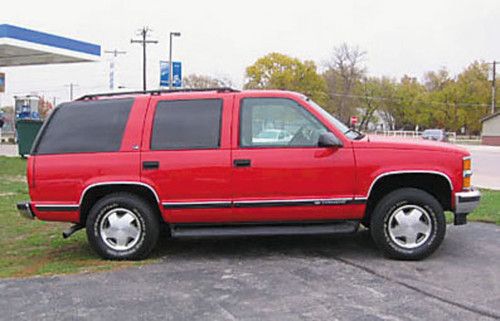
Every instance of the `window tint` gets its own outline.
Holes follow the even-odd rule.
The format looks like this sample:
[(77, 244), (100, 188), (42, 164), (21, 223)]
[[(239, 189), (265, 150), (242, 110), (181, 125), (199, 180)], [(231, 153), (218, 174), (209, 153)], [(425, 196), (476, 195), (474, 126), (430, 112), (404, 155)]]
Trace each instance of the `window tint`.
[(318, 146), (318, 142), (319, 136), (327, 130), (314, 116), (293, 100), (278, 98), (248, 98), (243, 100), (240, 113), (240, 147), (281, 147)]
[(52, 154), (67, 153), (90, 152), (108, 152), (119, 151), (123, 135), (131, 108), (134, 99), (109, 99), (111, 100), (88, 101), (74, 102), (61, 105), (54, 111), (44, 129), (38, 144), (35, 148), (34, 153), (39, 154)]
[(218, 148), (220, 144), (220, 135), (222, 104), (222, 100), (218, 99), (207, 99), (203, 100), (159, 101), (155, 113), (151, 143), (151, 150), (193, 149), (203, 149)]

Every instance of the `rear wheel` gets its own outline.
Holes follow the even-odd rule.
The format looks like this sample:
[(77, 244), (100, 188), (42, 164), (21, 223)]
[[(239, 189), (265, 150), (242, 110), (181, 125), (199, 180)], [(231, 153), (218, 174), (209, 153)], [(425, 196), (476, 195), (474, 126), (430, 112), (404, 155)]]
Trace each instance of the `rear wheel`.
[(446, 226), (445, 219), (442, 207), (438, 201), (431, 195), (423, 190), (412, 188), (402, 188), (390, 193), (380, 200), (373, 211), (370, 222), (371, 232), (374, 241), (386, 256), (397, 259), (417, 260), (425, 258), (434, 252), (442, 242), (445, 236)]
[(91, 209), (86, 224), (87, 236), (90, 244), (95, 251), (102, 257), (107, 259), (128, 260), (137, 260), (145, 258), (151, 251), (157, 242), (160, 229), (160, 223), (156, 214), (149, 204), (141, 198), (133, 194), (127, 193), (116, 193), (107, 196), (99, 200)]

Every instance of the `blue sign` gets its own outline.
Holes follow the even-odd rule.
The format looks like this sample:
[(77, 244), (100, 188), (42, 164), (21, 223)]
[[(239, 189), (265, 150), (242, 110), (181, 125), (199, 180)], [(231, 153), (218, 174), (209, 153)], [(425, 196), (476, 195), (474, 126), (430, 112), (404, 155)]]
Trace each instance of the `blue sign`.
[[(167, 61), (160, 61), (160, 86), (163, 87), (168, 87), (169, 85), (170, 73), (169, 62)], [(182, 66), (181, 62), (175, 62), (174, 60), (172, 67), (172, 72), (173, 76), (172, 83), (172, 87), (181, 87), (182, 85)]]

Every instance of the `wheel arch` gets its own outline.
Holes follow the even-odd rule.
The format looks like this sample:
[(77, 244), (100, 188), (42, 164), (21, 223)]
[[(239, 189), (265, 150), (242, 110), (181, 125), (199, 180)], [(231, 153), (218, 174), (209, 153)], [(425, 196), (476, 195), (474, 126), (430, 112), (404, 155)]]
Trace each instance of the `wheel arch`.
[(434, 196), (445, 210), (452, 210), (452, 199), (453, 185), (452, 181), (448, 175), (442, 172), (436, 171), (430, 171), (417, 170), (413, 171), (395, 171), (382, 173), (375, 178), (371, 184), (366, 197), (367, 203), (365, 217), (364, 221), (368, 223), (372, 212), (377, 203), (380, 201), (382, 197), (395, 190), (400, 188), (411, 187), (423, 190)]
[(142, 182), (128, 181), (115, 181), (111, 182), (102, 182), (91, 184), (85, 188), (81, 194), (79, 202), (80, 214), (80, 223), (85, 224), (89, 212), (93, 204), (103, 197), (110, 194), (120, 192), (128, 192), (140, 196), (150, 203), (157, 212), (159, 218), (163, 220), (161, 213), (160, 201), (157, 191), (151, 186)]

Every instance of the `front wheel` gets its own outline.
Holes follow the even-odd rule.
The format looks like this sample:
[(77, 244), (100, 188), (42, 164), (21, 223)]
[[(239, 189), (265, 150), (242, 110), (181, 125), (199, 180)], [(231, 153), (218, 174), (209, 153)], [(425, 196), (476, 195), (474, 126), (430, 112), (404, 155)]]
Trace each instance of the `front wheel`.
[(403, 188), (394, 191), (382, 198), (376, 206), (371, 216), (370, 224), (372, 237), (377, 245), (386, 256), (397, 259), (416, 260), (422, 259), (430, 255), (437, 249), (444, 239), (446, 228), (446, 223), (442, 207), (435, 197), (422, 190), (413, 188)]
[(124, 260), (137, 260), (145, 258), (151, 251), (154, 247), (158, 239), (160, 227), (158, 216), (147, 202), (141, 198), (133, 194), (127, 193), (116, 193), (107, 196), (99, 200), (91, 209), (86, 224), (87, 236), (90, 244), (95, 251), (102, 257), (107, 259)]

